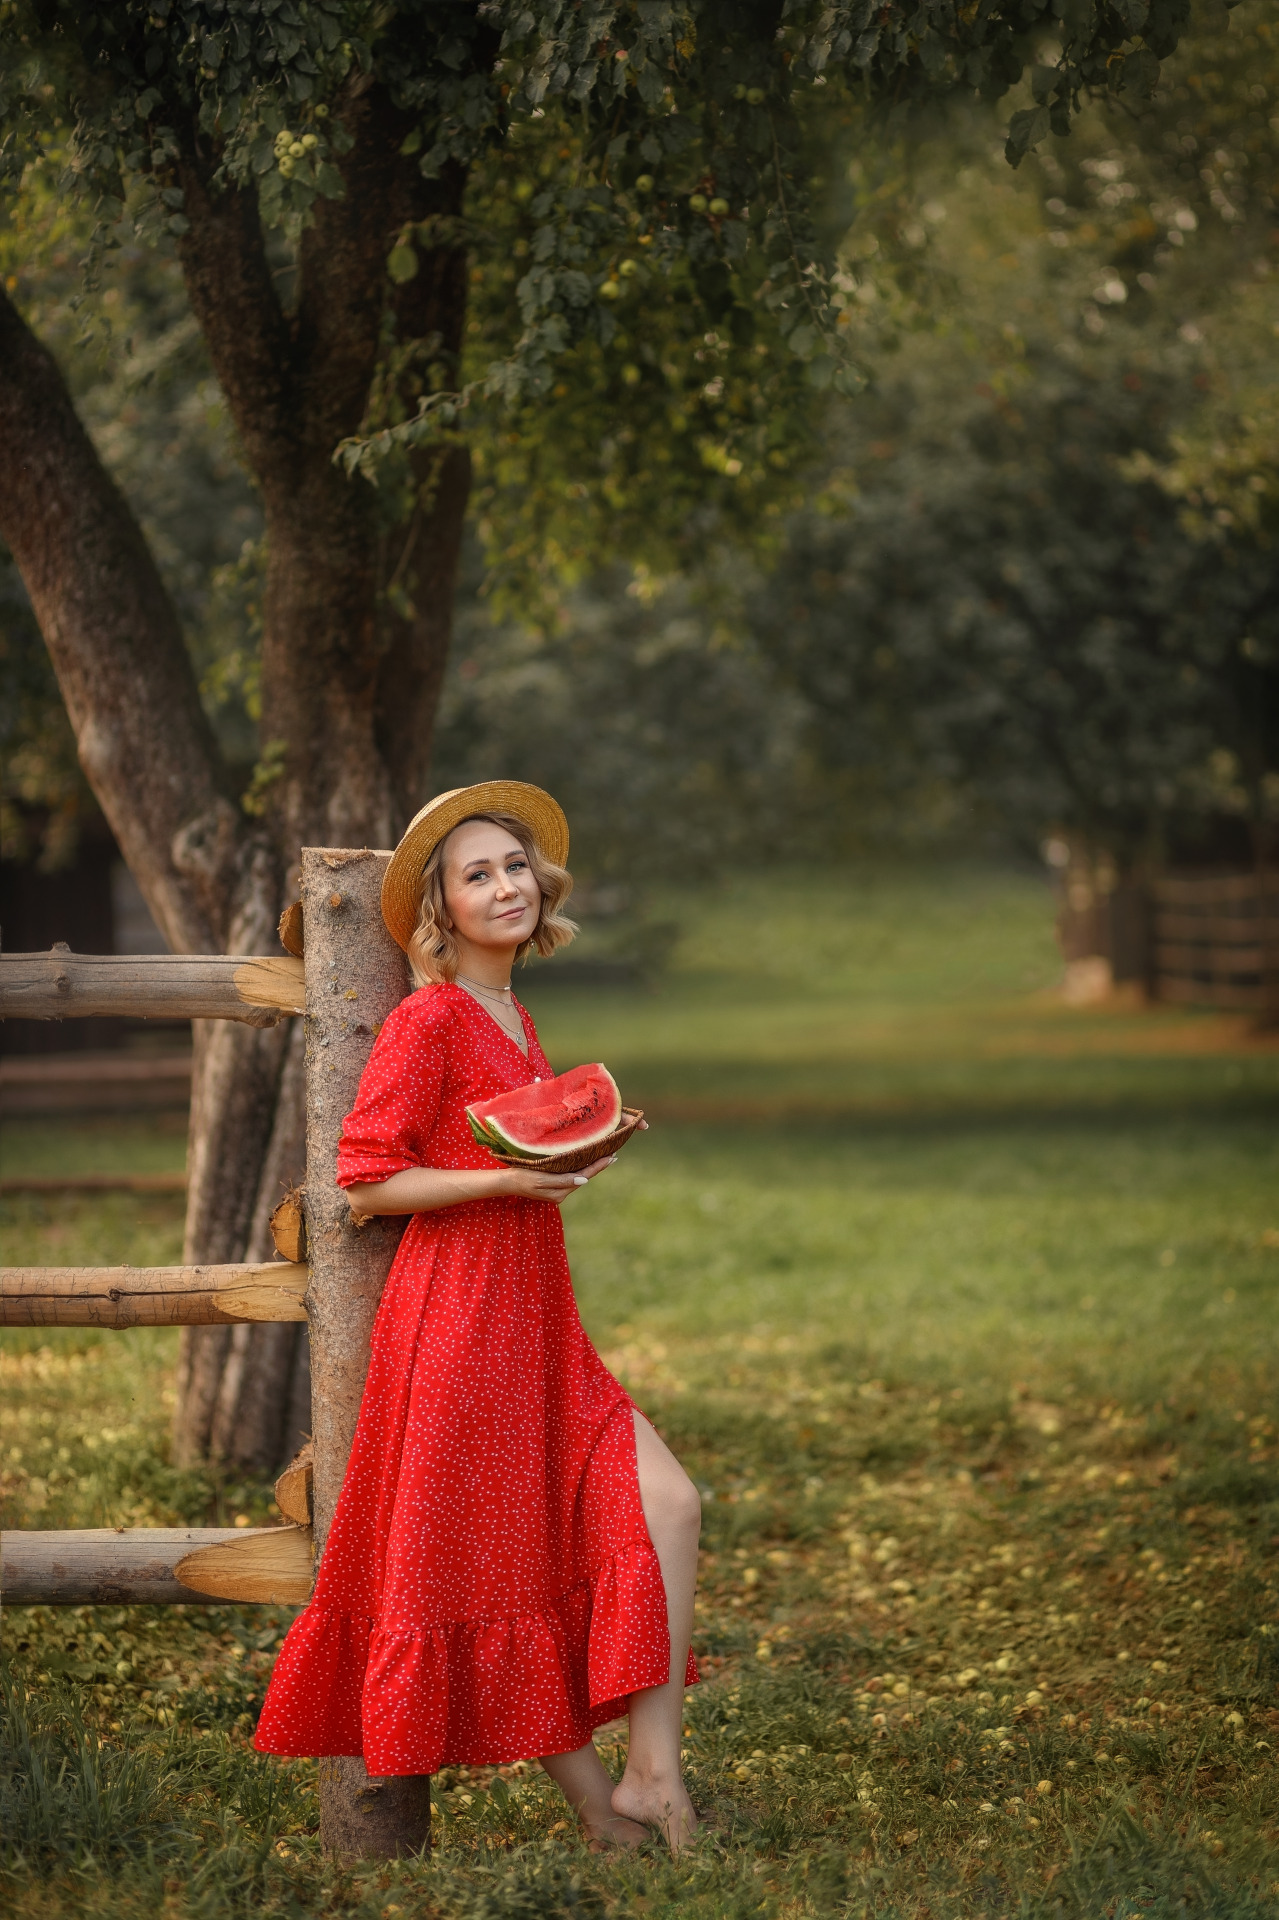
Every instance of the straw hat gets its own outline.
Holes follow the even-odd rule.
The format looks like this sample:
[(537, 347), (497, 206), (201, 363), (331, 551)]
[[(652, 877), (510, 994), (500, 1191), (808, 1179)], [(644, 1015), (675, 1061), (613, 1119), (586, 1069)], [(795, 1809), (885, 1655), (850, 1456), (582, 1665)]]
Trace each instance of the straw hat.
[(554, 865), (566, 864), (570, 836), (566, 819), (557, 802), (542, 789), (521, 781), (493, 780), (446, 792), (429, 801), (414, 817), (398, 845), (384, 875), (380, 904), (385, 924), (398, 944), (405, 950), (416, 927), (421, 904), (421, 877), (425, 864), (439, 843), (460, 823), (473, 815), (499, 812), (514, 816), (530, 829), (542, 853)]

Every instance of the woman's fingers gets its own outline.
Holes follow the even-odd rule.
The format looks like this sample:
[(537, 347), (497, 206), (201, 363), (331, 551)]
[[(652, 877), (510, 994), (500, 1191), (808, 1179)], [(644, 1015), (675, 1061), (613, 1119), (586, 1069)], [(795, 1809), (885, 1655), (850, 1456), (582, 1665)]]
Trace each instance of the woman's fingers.
[(596, 1176), (614, 1163), (617, 1155), (610, 1155), (574, 1173), (540, 1174), (531, 1169), (521, 1170), (515, 1190), (527, 1197), (560, 1204)]
[(608, 1156), (572, 1174), (545, 1177), (545, 1184), (542, 1190), (545, 1197), (554, 1199), (558, 1204), (614, 1163), (616, 1156)]
[(581, 1170), (581, 1174), (588, 1180), (592, 1179), (615, 1163), (616, 1155), (611, 1155), (589, 1165)]

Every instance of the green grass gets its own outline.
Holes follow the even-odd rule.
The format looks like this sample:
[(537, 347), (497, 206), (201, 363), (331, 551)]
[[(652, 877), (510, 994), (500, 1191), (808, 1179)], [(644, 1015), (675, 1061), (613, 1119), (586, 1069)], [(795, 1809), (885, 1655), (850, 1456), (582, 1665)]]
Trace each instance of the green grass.
[[(4, 1896), (14, 1914), (446, 1916), (881, 1916), (885, 1917), (1279, 1915), (1279, 1617), (1279, 1351), (1279, 1049), (1237, 1020), (1131, 1009), (1065, 1010), (1045, 992), (1056, 972), (1047, 899), (1037, 880), (986, 872), (885, 874), (871, 870), (675, 897), (661, 909), (682, 925), (669, 970), (650, 991), (574, 993), (533, 980), (527, 995), (557, 1063), (602, 1057), (655, 1122), (565, 1214), (587, 1326), (704, 1487), (707, 1553), (697, 1639), (707, 1682), (688, 1698), (688, 1770), (709, 1829), (693, 1856), (602, 1862), (583, 1853), (538, 1768), (451, 1769), (435, 1781), (437, 1847), (429, 1861), (339, 1872), (317, 1854), (313, 1767), (253, 1756), (247, 1737), (286, 1616), (251, 1609), (10, 1611), (4, 1629), (13, 1686), (0, 1788)], [(165, 1454), (174, 1335), (0, 1335), (0, 1463), (8, 1525), (142, 1524), (268, 1512), (269, 1488), (174, 1471)], [(4, 1200), (10, 1260), (160, 1259), (177, 1244), (179, 1203)], [(24, 1166), (173, 1166), (179, 1144), (147, 1122), (133, 1131), (23, 1127)]]

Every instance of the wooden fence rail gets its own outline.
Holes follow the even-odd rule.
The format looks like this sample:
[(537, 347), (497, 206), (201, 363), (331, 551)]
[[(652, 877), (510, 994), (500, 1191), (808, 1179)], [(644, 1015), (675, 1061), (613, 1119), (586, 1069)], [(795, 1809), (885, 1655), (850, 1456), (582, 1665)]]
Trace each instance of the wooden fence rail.
[(173, 1604), (256, 1603), (304, 1605), (312, 1589), (312, 1547), (309, 1527), (285, 1526), (259, 1529), (195, 1528), (85, 1529), (49, 1532), (20, 1530), (0, 1532), (0, 1600), (11, 1605)]
[(305, 1012), (303, 960), (292, 956), (166, 955), (125, 956), (76, 954), (62, 946), (47, 953), (0, 953), (0, 1017), (44, 1020), (105, 1015), (171, 1019), (220, 1017), (259, 1027), (275, 1025), (282, 1016)]
[(305, 1321), (304, 1301), (309, 1275), (305, 1264), (280, 1262), (179, 1267), (0, 1268), (0, 1326), (47, 1327), (93, 1326), (116, 1330), (139, 1326), (219, 1325), (249, 1322)]

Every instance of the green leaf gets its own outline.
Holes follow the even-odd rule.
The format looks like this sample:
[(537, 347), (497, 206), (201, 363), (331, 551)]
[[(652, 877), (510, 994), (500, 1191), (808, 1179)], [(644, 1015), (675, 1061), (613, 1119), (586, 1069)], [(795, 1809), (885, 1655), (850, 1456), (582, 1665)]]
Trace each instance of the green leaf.
[(1011, 117), (1005, 149), (1005, 155), (1011, 165), (1017, 167), (1025, 154), (1045, 138), (1050, 130), (1050, 115), (1047, 107), (1041, 106), (1036, 108), (1020, 110)]
[(1131, 90), (1144, 100), (1149, 100), (1153, 97), (1160, 77), (1161, 63), (1154, 53), (1144, 48), (1133, 52), (1124, 59), (1121, 71), (1121, 86), (1126, 91)]
[(387, 268), (392, 280), (398, 284), (404, 284), (412, 280), (419, 272), (419, 262), (417, 254), (413, 248), (406, 244), (399, 244), (391, 250), (387, 260)]

